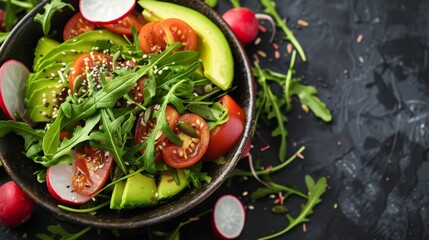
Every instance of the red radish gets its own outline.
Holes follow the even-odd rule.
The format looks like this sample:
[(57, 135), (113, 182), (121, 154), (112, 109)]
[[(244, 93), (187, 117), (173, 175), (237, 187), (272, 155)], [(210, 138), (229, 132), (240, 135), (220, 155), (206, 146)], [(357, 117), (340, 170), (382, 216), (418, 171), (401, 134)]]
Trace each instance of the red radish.
[(247, 143), (245, 148), (242, 154), (241, 159), (248, 157), (251, 153), (250, 152), (252, 147), (253, 147), (251, 143), (251, 141), (250, 139)]
[(244, 7), (236, 7), (238, 8), (233, 8), (225, 12), (222, 17), (226, 21), (233, 31), (243, 46), (244, 46), (255, 40), (258, 34), (259, 30), (259, 24), (258, 20), (268, 20), (271, 24), (273, 30), (270, 42), (273, 40), (275, 33), (275, 25), (273, 19), (269, 15), (263, 14), (255, 14), (251, 9)]
[(12, 120), (16, 120), (16, 117), (20, 118), (31, 125), (32, 123), (26, 114), (26, 110), (23, 103), (24, 99), (24, 94), (25, 85), (29, 72), (28, 68), (22, 63), (16, 60), (11, 59), (6, 61), (0, 68), (0, 106), (6, 117)]
[(5, 29), (4, 28), (4, 12), (1, 8), (0, 11), (0, 30), (2, 33)]
[(74, 166), (71, 164), (59, 164), (52, 166), (47, 169), (46, 177), (46, 181), (48, 190), (52, 197), (61, 202), (67, 204), (77, 205), (85, 203), (91, 200), (91, 196), (84, 196), (76, 193), (72, 186), (71, 180), (74, 173)]
[(79, 6), (82, 16), (88, 21), (95, 24), (108, 24), (115, 23), (123, 19), (130, 14), (136, 4), (136, 0), (80, 0)]
[(34, 201), (27, 196), (18, 186), (14, 181), (10, 181), (0, 186), (0, 222), (8, 227), (16, 227), (22, 224), (30, 218), (35, 207)]
[(215, 233), (219, 238), (224, 239), (234, 239), (238, 237), (241, 233), (244, 227), (245, 221), (245, 210), (243, 205), (237, 197), (227, 194), (220, 197), (217, 201), (214, 207), (213, 211), (213, 215), (212, 222)]

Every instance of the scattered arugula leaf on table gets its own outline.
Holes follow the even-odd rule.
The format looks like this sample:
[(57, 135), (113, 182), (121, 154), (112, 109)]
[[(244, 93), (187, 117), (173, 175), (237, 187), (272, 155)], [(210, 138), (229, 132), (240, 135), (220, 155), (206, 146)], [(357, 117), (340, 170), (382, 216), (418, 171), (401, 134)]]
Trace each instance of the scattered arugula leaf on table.
[(51, 225), (47, 227), (47, 229), (50, 234), (44, 233), (37, 233), (36, 236), (38, 239), (45, 240), (52, 240), (56, 239), (65, 240), (75, 240), (81, 237), (92, 229), (92, 227), (88, 227), (84, 228), (80, 231), (75, 233), (70, 233), (64, 229), (61, 225), (57, 224), (58, 225)]
[(292, 229), (297, 225), (301, 223), (309, 222), (308, 216), (312, 214), (314, 208), (317, 204), (321, 202), (321, 197), (326, 190), (326, 184), (327, 182), (325, 177), (320, 178), (316, 183), (311, 176), (307, 175), (306, 174), (305, 179), (306, 185), (308, 189), (308, 198), (306, 204), (302, 205), (300, 213), (297, 217), (294, 218), (288, 214), (286, 216), (289, 222), (287, 227), (281, 231), (265, 237), (259, 238), (259, 240), (265, 240), (275, 238), (280, 236), (286, 233)]

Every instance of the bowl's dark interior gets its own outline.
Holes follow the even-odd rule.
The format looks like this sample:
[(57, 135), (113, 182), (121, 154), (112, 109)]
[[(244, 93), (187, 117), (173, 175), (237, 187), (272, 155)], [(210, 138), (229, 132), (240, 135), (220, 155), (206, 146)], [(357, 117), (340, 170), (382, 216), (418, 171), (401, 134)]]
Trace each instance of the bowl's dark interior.
[[(0, 140), (0, 156), (9, 175), (40, 205), (48, 209), (60, 217), (76, 223), (103, 228), (135, 228), (153, 224), (170, 219), (190, 209), (205, 199), (222, 184), (237, 163), (249, 137), (251, 128), (254, 109), (254, 89), (250, 65), (243, 50), (230, 30), (222, 20), (215, 12), (200, 1), (177, 0), (170, 1), (195, 9), (207, 16), (219, 26), (226, 35), (233, 52), (235, 63), (235, 74), (234, 85), (238, 87), (231, 94), (245, 110), (247, 114), (245, 133), (237, 146), (227, 156), (228, 162), (222, 166), (210, 165), (209, 172), (213, 179), (211, 183), (198, 190), (194, 189), (188, 190), (169, 203), (161, 204), (153, 208), (141, 209), (118, 213), (108, 209), (99, 211), (94, 217), (88, 214), (76, 214), (58, 209), (58, 202), (51, 198), (45, 185), (37, 182), (34, 172), (42, 167), (23, 155), (23, 140), (18, 136), (11, 134)], [(0, 50), (0, 65), (9, 59), (16, 59), (24, 63), (31, 69), (34, 49), (38, 39), (43, 35), (41, 25), (33, 21), (34, 15), (43, 9), (41, 4), (24, 18), (17, 26), (10, 37), (3, 45)], [(67, 10), (54, 16), (52, 30), (56, 30), (56, 36), (61, 36), (63, 27), (66, 21), (74, 12)], [(77, 1), (69, 1), (75, 5), (77, 10)], [(0, 118), (6, 119), (1, 112)]]

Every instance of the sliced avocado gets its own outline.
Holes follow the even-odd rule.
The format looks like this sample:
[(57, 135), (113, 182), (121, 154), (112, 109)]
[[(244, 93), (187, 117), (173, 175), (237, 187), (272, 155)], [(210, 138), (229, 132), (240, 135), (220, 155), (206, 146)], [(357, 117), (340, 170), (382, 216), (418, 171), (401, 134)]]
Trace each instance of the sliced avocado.
[(35, 55), (34, 62), (36, 62), (47, 53), (52, 49), (56, 47), (61, 43), (57, 41), (44, 36), (39, 39), (39, 40), (35, 50)]
[(41, 70), (34, 73), (30, 73), (33, 75), (30, 75), (27, 81), (33, 81), (34, 79), (45, 78), (52, 78), (58, 76), (58, 71), (60, 71), (66, 67), (67, 66), (63, 64), (65, 63), (59, 63), (56, 62), (52, 63)]
[(28, 91), (29, 94), (27, 94), (24, 100), (24, 104), (29, 113), (30, 119), (34, 122), (42, 122), (53, 121), (52, 117), (61, 102), (60, 96), (62, 96), (67, 87), (57, 81), (53, 81), (49, 79), (44, 80), (46, 81), (39, 81), (32, 85), (33, 89)]
[(166, 200), (172, 198), (187, 187), (189, 182), (187, 178), (183, 169), (177, 169), (177, 175), (179, 182), (180, 183), (176, 183), (173, 177), (173, 175), (172, 171), (168, 171), (162, 172), (159, 179), (158, 190), (158, 200)]
[(79, 52), (87, 52), (93, 50), (97, 42), (101, 46), (103, 41), (108, 42), (119, 45), (129, 45), (129, 43), (122, 37), (107, 30), (101, 29), (103, 30), (97, 30), (89, 31), (68, 40), (47, 52), (44, 56), (34, 63), (33, 69), (37, 71), (42, 69), (48, 65), (54, 63), (54, 62), (65, 61), (63, 58), (74, 54), (79, 54)]
[(137, 174), (127, 179), (122, 196), (120, 207), (122, 209), (127, 209), (139, 207), (152, 206), (156, 204), (157, 202), (156, 196), (157, 190), (156, 182), (154, 178), (145, 175), (138, 172)]
[(143, 14), (146, 20), (151, 21), (169, 18), (177, 18), (182, 20), (189, 24), (194, 30), (198, 37), (198, 48), (204, 69), (204, 75), (207, 78), (220, 88), (226, 90), (230, 88), (232, 84), (234, 72), (234, 63), (231, 49), (225, 37), (220, 29), (208, 18), (202, 14), (192, 9), (172, 3), (157, 1), (139, 1), (139, 3), (144, 9)]
[(117, 210), (121, 209), (120, 207), (123, 193), (124, 191), (125, 185), (125, 181), (120, 181), (116, 183), (115, 183), (111, 198), (110, 204), (110, 208), (113, 209)]

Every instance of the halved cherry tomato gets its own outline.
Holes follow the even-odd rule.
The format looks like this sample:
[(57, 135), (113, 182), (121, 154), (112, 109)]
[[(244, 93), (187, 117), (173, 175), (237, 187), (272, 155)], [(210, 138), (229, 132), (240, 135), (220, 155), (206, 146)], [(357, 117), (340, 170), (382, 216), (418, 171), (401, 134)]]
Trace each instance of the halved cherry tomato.
[[(140, 78), (137, 82), (133, 88), (130, 92), (131, 96), (135, 102), (140, 103), (142, 103), (144, 99), (144, 81), (147, 77), (148, 76), (143, 76), (145, 77)], [(138, 65), (135, 61), (127, 60), (125, 61), (120, 63), (121, 67), (126, 68), (131, 70), (136, 66)]]
[(132, 35), (131, 26), (135, 27), (138, 33), (145, 23), (145, 20), (142, 14), (136, 10), (133, 10), (128, 16), (114, 24), (106, 24), (100, 25), (100, 27), (107, 29), (117, 34), (130, 36)]
[[(156, 118), (154, 118), (147, 120), (145, 118), (144, 114), (138, 118), (137, 123), (135, 130), (135, 144), (139, 144), (148, 138), (154, 127), (156, 123)], [(168, 144), (168, 138), (161, 132), (156, 136), (155, 149), (155, 162), (162, 162), (163, 158), (161, 152), (163, 147)], [(167, 105), (165, 113), (167, 123), (172, 129), (176, 129), (176, 121), (179, 117), (179, 113), (172, 107)], [(140, 153), (144, 154), (144, 148)], [(147, 111), (152, 111), (151, 109)]]
[(86, 147), (76, 154), (75, 163), (75, 169), (74, 174), (72, 178), (72, 184), (77, 193), (87, 196), (92, 195), (103, 187), (108, 179), (110, 174), (110, 171), (113, 165), (113, 160), (112, 156), (104, 151), (90, 146), (86, 146)]
[(140, 47), (146, 54), (153, 53), (165, 50), (167, 44), (171, 44), (175, 42), (180, 42), (183, 46), (177, 50), (195, 50), (197, 45), (197, 38), (196, 34), (192, 28), (185, 22), (180, 19), (170, 18), (164, 20), (158, 21), (154, 21), (144, 25), (139, 33), (140, 43)]
[[(162, 148), (162, 155), (165, 163), (171, 167), (176, 168), (185, 168), (191, 166), (199, 161), (203, 156), (206, 151), (209, 144), (210, 133), (209, 128), (207, 124), (204, 119), (197, 115), (192, 113), (188, 113), (180, 116), (177, 122), (178, 126), (175, 130), (182, 141), (182, 146), (177, 145), (172, 143)], [(180, 127), (180, 124), (185, 124), (184, 127)], [(191, 132), (195, 133), (195, 136), (189, 133)], [(183, 130), (187, 128), (192, 130)]]
[(66, 24), (63, 31), (63, 37), (64, 41), (71, 38), (79, 35), (85, 32), (93, 30), (97, 27), (93, 24), (84, 19), (82, 15), (78, 12), (69, 19)]
[(203, 158), (205, 160), (214, 160), (224, 155), (228, 152), (234, 147), (244, 131), (244, 127), (246, 118), (244, 110), (237, 104), (233, 98), (228, 95), (225, 95), (218, 100), (222, 105), (228, 109), (228, 113), (229, 117), (227, 122), (214, 128), (210, 135), (210, 144)]
[(69, 76), (69, 86), (71, 91), (74, 92), (74, 88), (75, 80), (81, 75), (84, 81), (86, 78), (86, 71), (89, 71), (95, 73), (94, 77), (97, 79), (100, 76), (96, 73), (105, 72), (112, 72), (112, 56), (103, 53), (95, 52), (86, 52), (78, 56), (74, 61), (70, 69)]

